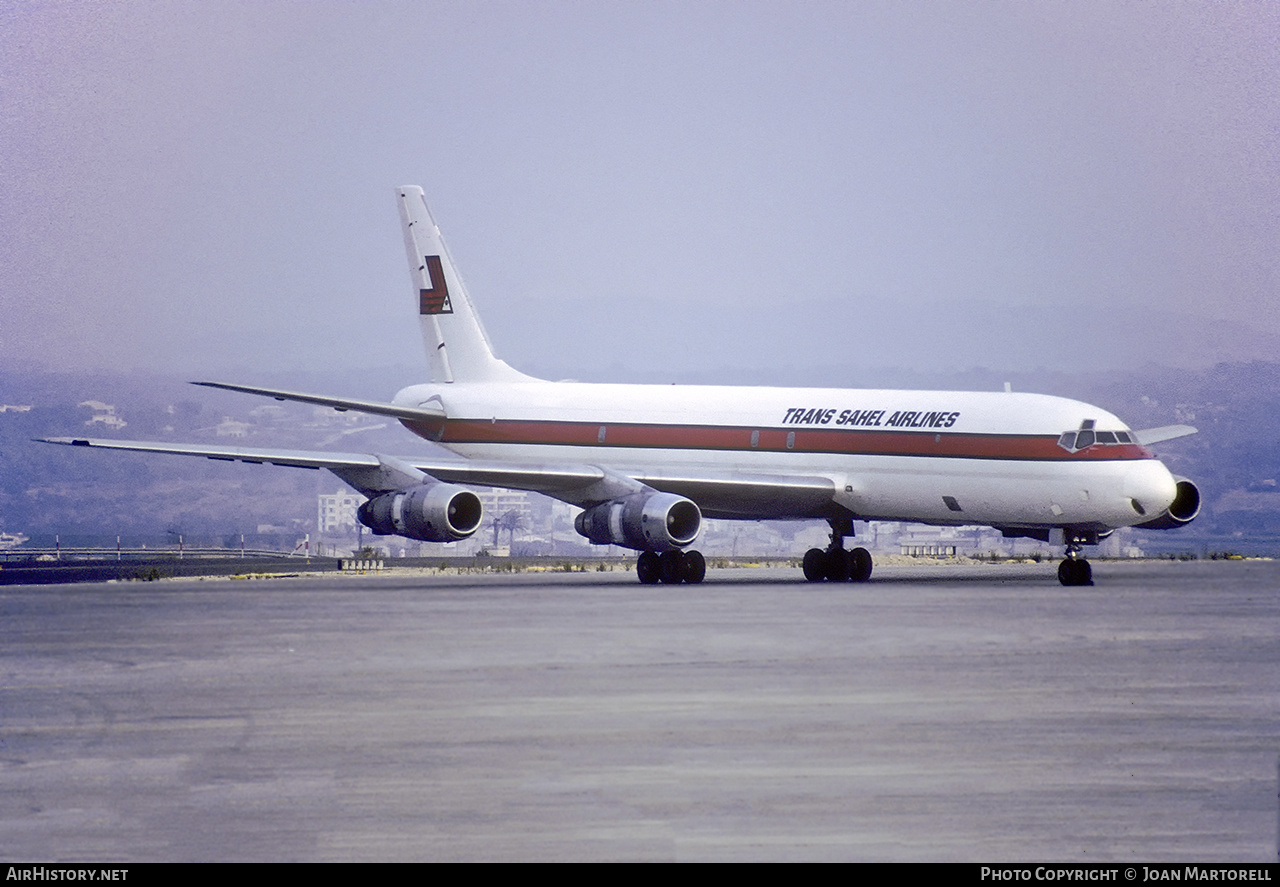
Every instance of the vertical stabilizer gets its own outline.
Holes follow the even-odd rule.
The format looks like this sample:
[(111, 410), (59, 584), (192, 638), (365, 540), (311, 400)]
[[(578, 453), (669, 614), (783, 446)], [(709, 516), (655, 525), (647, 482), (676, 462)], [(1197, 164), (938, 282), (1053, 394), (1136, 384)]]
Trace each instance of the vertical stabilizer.
[(403, 232), (424, 342), (428, 353), (432, 382), (510, 382), (530, 379), (494, 356), (490, 343), (426, 204), (423, 190), (416, 186), (401, 186), (397, 191)]

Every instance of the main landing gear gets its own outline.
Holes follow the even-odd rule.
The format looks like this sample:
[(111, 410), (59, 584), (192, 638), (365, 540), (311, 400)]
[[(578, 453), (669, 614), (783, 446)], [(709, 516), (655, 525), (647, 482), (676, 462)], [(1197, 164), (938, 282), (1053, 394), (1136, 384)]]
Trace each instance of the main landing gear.
[(836, 518), (829, 521), (832, 527), (831, 542), (826, 550), (814, 548), (807, 551), (803, 560), (803, 574), (808, 581), (866, 581), (872, 573), (873, 563), (870, 553), (861, 547), (846, 551), (843, 547), (844, 537), (853, 535), (852, 518)]
[(695, 550), (684, 551), (678, 550), (670, 550), (660, 553), (653, 551), (645, 551), (640, 554), (637, 563), (637, 574), (640, 581), (645, 584), (654, 584), (660, 582), (668, 584), (677, 584), (681, 582), (696, 584), (703, 581), (706, 571), (705, 559), (701, 553)]
[[(1081, 556), (1081, 551), (1083, 539), (1077, 536), (1066, 534), (1066, 557), (1060, 564), (1058, 570), (1058, 576), (1060, 583), (1064, 586), (1093, 586), (1091, 566), (1088, 561)], [(1097, 540), (1095, 536), (1093, 540), (1095, 545)]]

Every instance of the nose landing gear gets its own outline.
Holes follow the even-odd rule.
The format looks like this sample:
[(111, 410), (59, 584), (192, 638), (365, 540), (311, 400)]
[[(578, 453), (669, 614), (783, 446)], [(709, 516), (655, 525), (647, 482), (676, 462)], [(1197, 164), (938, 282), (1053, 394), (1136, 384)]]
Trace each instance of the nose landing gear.
[(1061, 584), (1065, 586), (1093, 586), (1091, 567), (1087, 560), (1066, 558), (1060, 564), (1058, 570), (1058, 577)]
[[(1088, 561), (1081, 556), (1082, 544), (1089, 542), (1089, 537), (1066, 533), (1066, 557), (1060, 564), (1058, 570), (1058, 576), (1060, 583), (1064, 586), (1093, 586), (1091, 566)], [(1092, 544), (1096, 544), (1098, 535), (1094, 534), (1092, 538)]]

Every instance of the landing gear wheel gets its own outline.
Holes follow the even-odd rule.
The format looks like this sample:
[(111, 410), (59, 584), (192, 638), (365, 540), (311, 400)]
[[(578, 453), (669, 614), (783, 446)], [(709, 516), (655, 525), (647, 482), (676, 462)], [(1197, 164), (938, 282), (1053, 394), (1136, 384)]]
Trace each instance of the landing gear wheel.
[(1088, 586), (1093, 584), (1091, 566), (1086, 560), (1078, 559), (1066, 559), (1060, 563), (1058, 570), (1058, 577), (1061, 584), (1065, 586)]
[(823, 556), (825, 578), (830, 581), (848, 581), (850, 573), (850, 562), (848, 554), (844, 549), (833, 549), (825, 552)]
[(820, 549), (814, 548), (806, 552), (803, 559), (803, 572), (806, 579), (812, 582), (820, 581), (825, 579), (825, 552)]
[(679, 584), (683, 579), (683, 574), (685, 559), (682, 551), (672, 550), (663, 553), (659, 556), (659, 578), (665, 584)]
[(1087, 586), (1092, 586), (1093, 584), (1091, 567), (1088, 561), (1080, 560), (1078, 570), (1078, 585)]
[(651, 551), (643, 551), (639, 556), (637, 563), (637, 575), (642, 584), (656, 584), (660, 578), (660, 559), (658, 553)]
[(849, 580), (856, 582), (864, 582), (870, 578), (873, 567), (872, 557), (867, 549), (859, 547), (852, 550), (848, 553), (849, 569)]
[(706, 571), (705, 559), (701, 553), (695, 550), (683, 551), (683, 581), (692, 584), (697, 584), (703, 581)]

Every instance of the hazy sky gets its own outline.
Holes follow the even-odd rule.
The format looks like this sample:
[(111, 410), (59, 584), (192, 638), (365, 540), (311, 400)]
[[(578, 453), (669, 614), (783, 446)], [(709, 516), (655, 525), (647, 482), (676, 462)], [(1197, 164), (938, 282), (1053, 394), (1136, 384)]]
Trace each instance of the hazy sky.
[(602, 380), (636, 371), (734, 381), (734, 369), (787, 366), (813, 384), (853, 386), (866, 368), (1201, 366), (1223, 360), (1280, 359), (1280, 4), (1272, 2), (314, 2), (5, 2), (0, 2), (0, 367), (143, 368), (265, 382), (286, 369), (424, 363), (393, 196), (395, 185), (421, 183), (501, 356), (524, 370)]

